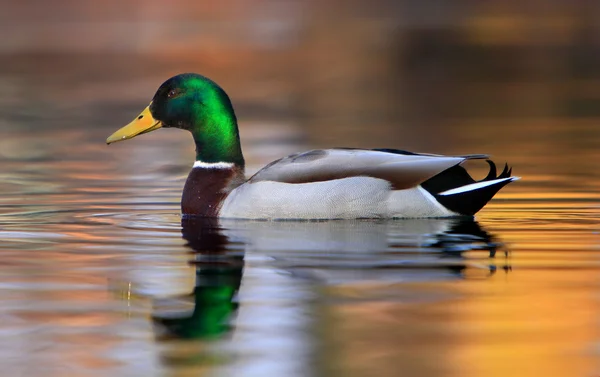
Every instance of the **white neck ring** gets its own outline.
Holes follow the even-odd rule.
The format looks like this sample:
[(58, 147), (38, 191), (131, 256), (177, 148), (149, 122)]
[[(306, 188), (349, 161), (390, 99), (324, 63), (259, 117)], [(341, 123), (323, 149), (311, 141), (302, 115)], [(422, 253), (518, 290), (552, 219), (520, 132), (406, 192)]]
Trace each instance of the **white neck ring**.
[(193, 168), (215, 169), (228, 169), (233, 167), (235, 163), (227, 162), (221, 162), (209, 163), (201, 161), (195, 161)]

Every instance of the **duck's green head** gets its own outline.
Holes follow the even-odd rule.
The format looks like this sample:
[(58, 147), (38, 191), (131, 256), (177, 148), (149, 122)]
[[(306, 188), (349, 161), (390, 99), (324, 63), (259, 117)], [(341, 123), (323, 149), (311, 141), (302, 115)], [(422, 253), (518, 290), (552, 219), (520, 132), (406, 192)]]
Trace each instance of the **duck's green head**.
[(211, 80), (201, 75), (192, 73), (185, 73), (170, 78), (160, 86), (149, 105), (141, 114), (130, 123), (108, 137), (107, 144), (125, 140), (161, 128), (173, 127), (191, 131), (196, 144), (196, 160), (207, 162), (231, 162), (243, 167), (244, 163), (240, 145), (236, 117), (230, 99), (223, 89)]

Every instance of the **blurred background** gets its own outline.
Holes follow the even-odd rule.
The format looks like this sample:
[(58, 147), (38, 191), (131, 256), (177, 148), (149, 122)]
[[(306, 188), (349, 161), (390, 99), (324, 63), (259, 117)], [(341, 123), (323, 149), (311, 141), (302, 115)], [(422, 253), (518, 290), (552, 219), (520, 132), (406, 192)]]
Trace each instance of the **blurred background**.
[[(481, 1), (335, 0), (319, 1), (301, 0), (147, 1), (79, 1), (57, 0), (50, 2), (35, 1), (5, 2), (0, 16), (2, 35), (0, 42), (0, 102), (3, 126), (26, 127), (27, 119), (37, 127), (105, 127), (110, 131), (128, 120), (115, 115), (114, 110), (122, 108), (136, 114), (163, 81), (177, 73), (192, 71), (214, 78), (230, 94), (242, 123), (255, 120), (296, 125), (311, 143), (320, 145), (389, 146), (443, 152), (470, 135), (454, 131), (458, 124), (488, 138), (501, 137), (507, 124), (521, 123), (515, 138), (533, 144), (547, 141), (543, 132), (568, 118), (579, 125), (599, 115), (600, 41), (600, 4), (595, 1)], [(558, 149), (580, 130), (565, 123), (558, 145), (547, 145), (547, 149)]]
[[(166, 0), (0, 0), (0, 231), (2, 259), (0, 274), (0, 365), (8, 365), (13, 375), (114, 375), (200, 375), (233, 363), (222, 375), (295, 375), (398, 376), (398, 369), (415, 376), (591, 376), (598, 368), (598, 241), (600, 110), (600, 2), (591, 0), (224, 0), (214, 1)], [(197, 72), (212, 78), (229, 93), (237, 113), (248, 173), (286, 154), (317, 147), (385, 147), (444, 154), (490, 153), (500, 165), (507, 161), (523, 179), (505, 188), (477, 217), (496, 250), (506, 241), (514, 257), (489, 261), (486, 248), (468, 245), (465, 259), (443, 259), (435, 243), (454, 239), (447, 231), (415, 230), (410, 222), (334, 225), (328, 224), (268, 227), (247, 231), (258, 239), (229, 292), (241, 287), (240, 317), (231, 340), (210, 347), (201, 342), (157, 343), (147, 318), (156, 297), (192, 292), (197, 273), (189, 265), (190, 251), (181, 238), (179, 207), (181, 189), (194, 157), (194, 144), (186, 132), (165, 129), (107, 148), (105, 138), (139, 114), (162, 82), (181, 72)], [(219, 247), (239, 254), (240, 243)], [(485, 166), (473, 166), (474, 175), (484, 175)], [(351, 255), (338, 245), (347, 245), (359, 254)], [(317, 280), (296, 279), (316, 272)], [(480, 277), (470, 280), (462, 267)], [(124, 287), (115, 296), (112, 284)]]

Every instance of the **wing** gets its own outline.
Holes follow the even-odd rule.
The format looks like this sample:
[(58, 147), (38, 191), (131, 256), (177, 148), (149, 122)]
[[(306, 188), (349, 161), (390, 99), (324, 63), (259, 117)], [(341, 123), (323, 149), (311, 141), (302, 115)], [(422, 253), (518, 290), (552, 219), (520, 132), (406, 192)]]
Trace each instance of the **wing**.
[(477, 159), (486, 158), (486, 155), (473, 155), (453, 157), (447, 156), (418, 154), (399, 150), (387, 149), (375, 150), (353, 149), (328, 149), (326, 150), (313, 150), (288, 156), (273, 162), (266, 166), (249, 179), (249, 183), (264, 181), (271, 181), (287, 183), (305, 183), (326, 181), (344, 178), (362, 176), (384, 179), (392, 184), (393, 189), (403, 189), (413, 187), (445, 170), (457, 165), (468, 159)]

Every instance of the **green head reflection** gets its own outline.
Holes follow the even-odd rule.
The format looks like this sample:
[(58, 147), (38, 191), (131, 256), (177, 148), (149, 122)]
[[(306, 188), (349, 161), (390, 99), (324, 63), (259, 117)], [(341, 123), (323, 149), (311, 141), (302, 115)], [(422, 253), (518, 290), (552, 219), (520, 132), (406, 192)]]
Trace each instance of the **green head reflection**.
[(196, 267), (196, 284), (193, 292), (179, 299), (193, 302), (193, 310), (183, 311), (170, 311), (166, 313), (154, 313), (153, 320), (163, 338), (200, 339), (208, 339), (217, 338), (227, 333), (232, 329), (231, 321), (238, 309), (236, 298), (241, 282), (244, 264), (244, 257), (243, 253), (229, 251), (226, 247), (228, 240), (222, 233), (216, 219), (202, 218), (198, 219), (182, 219), (182, 229), (183, 237), (194, 251), (194, 258), (192, 262)]

